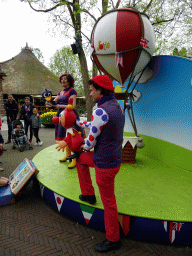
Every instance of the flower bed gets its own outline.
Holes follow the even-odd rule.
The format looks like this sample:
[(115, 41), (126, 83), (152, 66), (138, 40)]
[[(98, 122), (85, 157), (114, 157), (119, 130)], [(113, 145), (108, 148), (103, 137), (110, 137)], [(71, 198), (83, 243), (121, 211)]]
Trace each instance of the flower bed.
[(40, 114), (41, 119), (41, 123), (46, 127), (55, 127), (55, 126), (52, 122), (52, 118), (56, 116), (57, 112), (49, 111), (51, 112), (47, 112), (41, 115)]

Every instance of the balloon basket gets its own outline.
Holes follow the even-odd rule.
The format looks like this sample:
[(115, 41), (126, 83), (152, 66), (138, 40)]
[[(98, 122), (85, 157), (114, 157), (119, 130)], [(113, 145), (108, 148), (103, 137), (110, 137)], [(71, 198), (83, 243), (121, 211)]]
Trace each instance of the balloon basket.
[(115, 93), (115, 98), (118, 100), (125, 100), (125, 93)]
[(129, 141), (125, 144), (125, 145), (122, 151), (122, 163), (125, 163), (134, 164), (136, 160), (135, 161), (136, 156), (137, 146), (134, 147), (134, 149)]

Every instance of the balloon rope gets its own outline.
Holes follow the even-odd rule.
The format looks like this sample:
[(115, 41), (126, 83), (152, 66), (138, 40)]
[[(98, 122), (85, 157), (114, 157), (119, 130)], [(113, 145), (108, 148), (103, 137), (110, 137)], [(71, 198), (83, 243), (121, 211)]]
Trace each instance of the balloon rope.
[(130, 93), (133, 93), (133, 91), (135, 88), (138, 82), (143, 74), (145, 69), (146, 69), (147, 65), (145, 67), (140, 74), (136, 82), (135, 83), (135, 84)]
[[(133, 112), (132, 99), (130, 100), (131, 106), (130, 105), (131, 112), (131, 114), (129, 109), (127, 109), (130, 121), (133, 128), (136, 136), (138, 137), (138, 135), (135, 121)], [(126, 109), (125, 102), (124, 100), (124, 111)]]
[[(133, 81), (134, 77), (133, 78), (134, 69), (132, 72), (131, 77), (129, 81), (129, 83), (125, 92), (126, 97), (127, 95), (127, 99), (125, 98), (124, 103), (124, 111), (126, 107), (125, 108), (125, 103), (129, 96), (130, 104), (131, 113), (130, 115), (130, 110), (127, 108), (128, 113), (130, 121), (134, 130), (136, 137), (138, 137), (138, 134), (135, 120), (134, 115), (132, 102), (133, 100), (133, 92), (137, 84), (143, 73), (146, 68), (146, 66), (142, 71), (135, 84), (130, 93), (128, 93), (128, 90)], [(135, 67), (134, 68), (135, 70)]]
[(130, 102), (131, 103), (131, 107), (132, 119), (133, 127), (136, 137), (138, 137), (137, 128), (136, 129), (136, 124), (134, 116), (132, 102), (132, 98)]
[[(123, 51), (119, 52), (122, 53), (124, 53), (136, 50), (141, 49), (144, 47), (142, 46), (138, 46), (138, 47)], [(93, 52), (92, 55), (114, 55), (117, 53), (97, 53)], [(148, 53), (147, 50), (146, 52)]]

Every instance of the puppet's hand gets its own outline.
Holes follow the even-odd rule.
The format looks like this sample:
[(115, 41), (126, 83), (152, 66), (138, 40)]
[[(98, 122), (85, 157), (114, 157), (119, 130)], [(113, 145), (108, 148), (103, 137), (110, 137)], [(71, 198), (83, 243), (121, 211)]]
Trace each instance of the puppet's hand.
[(49, 101), (50, 102), (46, 101), (45, 106), (47, 108), (48, 108), (52, 107), (52, 103)]
[(63, 153), (64, 151), (64, 150), (67, 145), (67, 143), (63, 140), (64, 141), (59, 141), (55, 142), (59, 145), (56, 146), (56, 148), (59, 152), (62, 148)]
[(81, 150), (84, 151), (89, 151), (85, 149), (84, 145), (85, 144), (81, 145)]

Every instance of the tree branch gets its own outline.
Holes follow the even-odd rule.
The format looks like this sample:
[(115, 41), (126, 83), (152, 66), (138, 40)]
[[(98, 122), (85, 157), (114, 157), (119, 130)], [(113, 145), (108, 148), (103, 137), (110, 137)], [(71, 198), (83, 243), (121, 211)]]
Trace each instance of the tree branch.
[[(73, 28), (74, 30), (74, 26), (68, 22), (64, 20), (59, 16), (58, 16), (60, 20), (61, 21), (67, 25)], [(90, 38), (88, 38), (82, 31), (81, 33), (90, 43)]]
[(106, 13), (107, 12), (108, 4), (108, 0), (102, 0), (102, 14)]
[(90, 17), (94, 19), (94, 21), (98, 21), (97, 20), (88, 10), (84, 9), (82, 9), (82, 12), (87, 13)]
[(113, 9), (115, 8), (113, 0), (109, 1), (111, 2)]
[(59, 2), (59, 4), (57, 4), (51, 8), (44, 10), (38, 10), (33, 7), (30, 0), (27, 0), (28, 4), (29, 4), (30, 8), (37, 12), (45, 12), (45, 13), (53, 10), (60, 6), (61, 6)]
[(67, 7), (70, 14), (73, 25), (74, 30), (75, 28), (75, 20), (74, 15), (69, 4), (67, 4)]
[(166, 23), (174, 20), (174, 18), (167, 20), (163, 20), (152, 23), (152, 25), (156, 25), (162, 23)]
[(121, 2), (121, 0), (118, 0), (115, 7), (117, 9), (119, 6)]
[(148, 10), (151, 5), (153, 1), (154, 0), (150, 0), (150, 1), (147, 6), (146, 6), (144, 11), (142, 12), (144, 13)]

